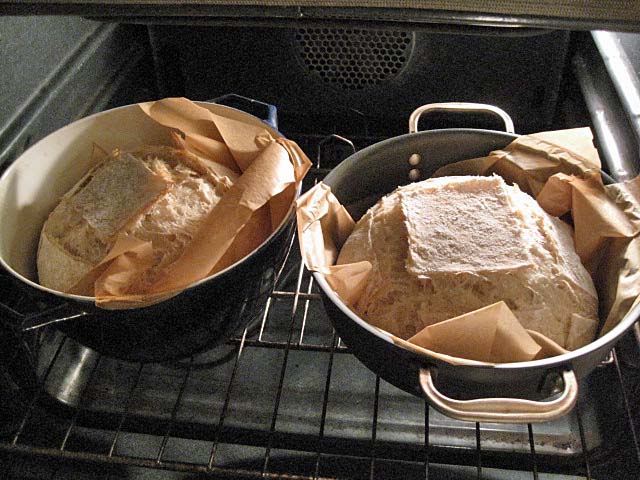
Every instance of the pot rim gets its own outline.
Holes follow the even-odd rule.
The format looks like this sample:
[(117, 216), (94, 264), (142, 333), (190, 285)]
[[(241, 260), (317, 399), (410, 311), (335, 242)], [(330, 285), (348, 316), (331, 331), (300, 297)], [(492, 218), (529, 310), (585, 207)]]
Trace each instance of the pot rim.
[[(188, 286), (175, 296), (180, 296), (185, 292), (224, 275), (246, 261), (259, 254), (271, 243), (273, 239), (295, 216), (295, 200), (278, 226), (259, 246), (246, 256), (224, 269), (200, 280)], [(121, 106), (95, 113), (72, 122), (50, 133), (21, 153), (3, 173), (0, 177), (0, 184), (4, 183), (13, 175), (13, 171), (27, 152), (39, 145), (50, 140), (51, 136), (63, 130), (91, 120), (99, 116), (107, 115), (120, 110), (135, 108), (139, 103)], [(71, 300), (83, 304), (95, 305), (95, 297), (66, 293), (43, 286), (19, 273), (5, 260), (4, 256), (0, 254), (0, 265), (15, 278), (31, 287), (66, 300)], [(232, 110), (246, 117), (250, 117), (262, 123), (265, 129), (275, 137), (286, 138), (279, 131), (254, 115), (235, 108), (210, 102), (198, 101), (193, 101), (196, 105), (203, 106), (212, 105), (223, 110)], [(301, 183), (297, 187), (295, 198), (299, 197), (301, 190)]]
[[(584, 346), (564, 354), (542, 359), (523, 362), (498, 363), (480, 362), (468, 360), (468, 364), (457, 365), (449, 364), (453, 367), (462, 367), (502, 369), (539, 368), (551, 368), (569, 364), (577, 358), (602, 348), (612, 346), (625, 333), (630, 329), (640, 316), (640, 302), (630, 309), (620, 322), (608, 332), (595, 340)], [(401, 349), (413, 357), (423, 359), (426, 363), (430, 360), (436, 363), (448, 363), (441, 359), (437, 359), (428, 355), (420, 355), (394, 342), (388, 334), (365, 321), (353, 312), (342, 300), (329, 285), (322, 273), (313, 271), (311, 273), (320, 286), (322, 293), (352, 321), (380, 339), (388, 343), (393, 347)], [(472, 132), (492, 135), (499, 134), (503, 137), (515, 139), (521, 135), (485, 129), (451, 128), (445, 129), (431, 130), (405, 134), (383, 140), (367, 147), (357, 152), (346, 159), (326, 176), (330, 177), (340, 166), (367, 156), (373, 151), (409, 137), (422, 136), (430, 136), (434, 134)], [(607, 177), (606, 173), (601, 172)]]

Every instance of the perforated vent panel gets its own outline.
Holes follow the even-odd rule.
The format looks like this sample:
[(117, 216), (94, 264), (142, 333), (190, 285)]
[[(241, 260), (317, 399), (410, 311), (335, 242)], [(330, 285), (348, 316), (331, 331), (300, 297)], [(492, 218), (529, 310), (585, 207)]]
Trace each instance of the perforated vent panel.
[(326, 81), (348, 89), (360, 89), (378, 84), (397, 75), (408, 60), (413, 44), (413, 33), (404, 31), (349, 29), (327, 28), (299, 28), (295, 37), (300, 55), (307, 68), (316, 73)]

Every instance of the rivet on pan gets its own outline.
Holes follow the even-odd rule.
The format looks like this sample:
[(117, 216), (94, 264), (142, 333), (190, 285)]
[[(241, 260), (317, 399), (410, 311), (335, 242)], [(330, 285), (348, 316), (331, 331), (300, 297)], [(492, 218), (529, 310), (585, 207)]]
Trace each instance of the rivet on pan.
[(409, 171), (409, 178), (411, 181), (415, 181), (419, 179), (420, 177), (420, 170), (418, 169), (413, 169)]
[(421, 157), (419, 154), (415, 153), (409, 157), (409, 164), (412, 166), (417, 166), (419, 165), (421, 161)]

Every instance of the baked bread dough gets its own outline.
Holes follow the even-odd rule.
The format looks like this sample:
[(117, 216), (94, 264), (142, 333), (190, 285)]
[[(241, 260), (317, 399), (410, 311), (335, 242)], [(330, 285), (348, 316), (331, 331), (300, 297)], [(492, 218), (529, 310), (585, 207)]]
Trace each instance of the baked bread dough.
[(46, 220), (41, 233), (37, 257), (39, 283), (57, 291), (93, 296), (93, 285), (81, 281), (111, 251), (118, 233), (128, 233), (141, 240), (152, 242), (155, 263), (138, 282), (137, 289), (152, 284), (163, 268), (177, 259), (199, 228), (202, 221), (237, 178), (237, 174), (224, 166), (182, 150), (165, 146), (150, 146), (127, 152), (115, 150), (83, 177), (62, 199)]
[(524, 327), (542, 333), (570, 351), (593, 341), (597, 326), (597, 296), (592, 280), (576, 254), (570, 225), (544, 212), (534, 199), (497, 176), (483, 177), (462, 176), (431, 179), (401, 187), (382, 199), (361, 218), (340, 252), (337, 264), (369, 260), (374, 267), (362, 295), (353, 307), (358, 314), (370, 323), (404, 339), (409, 338), (427, 326), (480, 308), (502, 300), (507, 304)]

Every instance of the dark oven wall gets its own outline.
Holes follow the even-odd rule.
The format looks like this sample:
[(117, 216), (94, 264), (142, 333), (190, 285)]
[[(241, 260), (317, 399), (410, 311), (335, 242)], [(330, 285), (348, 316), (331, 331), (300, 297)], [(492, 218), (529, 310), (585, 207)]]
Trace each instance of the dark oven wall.
[[(281, 130), (286, 133), (337, 133), (345, 135), (391, 136), (406, 132), (408, 115), (415, 107), (427, 103), (449, 101), (485, 102), (501, 107), (512, 115), (518, 133), (589, 124), (580, 94), (570, 72), (572, 35), (567, 32), (537, 32), (508, 29), (509, 35), (497, 35), (495, 29), (474, 35), (401, 30), (315, 27), (288, 28), (150, 25), (96, 22), (76, 17), (1, 17), (0, 26), (5, 33), (0, 48), (7, 67), (0, 72), (4, 86), (0, 114), (0, 165), (7, 165), (32, 143), (75, 119), (110, 107), (168, 96), (184, 95), (201, 101), (232, 92), (277, 105)], [(422, 121), (421, 127), (463, 126), (501, 129), (501, 124), (493, 118), (432, 115)]]
[(5, 167), (29, 146), (48, 134), (79, 118), (115, 106), (152, 99), (158, 96), (146, 29), (144, 26), (97, 22), (77, 17), (44, 16), (36, 17), (22, 17), (2, 16), (0, 20), (0, 56), (2, 63), (0, 76), (0, 169)]
[[(165, 26), (150, 26), (150, 37), (163, 96), (183, 95), (196, 99), (207, 99), (231, 92), (273, 103), (291, 119), (293, 128), (313, 131), (332, 128), (335, 123), (348, 130), (361, 131), (364, 123), (372, 134), (382, 130), (386, 135), (406, 132), (409, 113), (423, 103), (459, 101), (490, 103), (502, 108), (512, 116), (518, 133), (526, 133), (550, 129), (554, 124), (569, 48), (570, 33), (564, 32), (533, 32), (517, 34), (518, 29), (499, 36), (493, 29), (486, 34), (435, 33), (386, 29), (336, 28), (323, 27), (277, 28)], [(500, 123), (480, 123), (466, 119), (452, 119), (459, 124), (500, 128)], [(441, 117), (425, 121), (424, 128), (446, 125)]]

